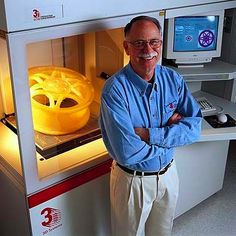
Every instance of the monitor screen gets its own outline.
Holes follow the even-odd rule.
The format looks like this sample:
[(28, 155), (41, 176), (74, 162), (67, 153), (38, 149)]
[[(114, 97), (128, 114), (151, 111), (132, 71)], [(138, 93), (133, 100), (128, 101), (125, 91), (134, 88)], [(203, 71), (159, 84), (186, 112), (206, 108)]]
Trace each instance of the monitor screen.
[(177, 52), (192, 51), (203, 51), (216, 50), (219, 19), (219, 16), (205, 16), (179, 17), (175, 18), (174, 25), (174, 41), (173, 50)]
[(187, 15), (170, 18), (165, 21), (165, 27), (163, 55), (164, 59), (166, 59), (167, 63), (173, 63), (179, 67), (182, 65), (185, 66), (201, 66), (212, 61), (212, 58), (220, 57), (221, 51), (222, 40), (223, 32), (224, 10), (217, 10), (191, 15)]

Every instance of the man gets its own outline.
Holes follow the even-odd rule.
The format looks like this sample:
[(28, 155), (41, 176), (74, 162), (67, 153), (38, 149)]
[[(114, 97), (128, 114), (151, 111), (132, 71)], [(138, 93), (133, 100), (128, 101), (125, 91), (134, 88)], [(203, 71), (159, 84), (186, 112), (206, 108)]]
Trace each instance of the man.
[(160, 23), (155, 19), (147, 16), (140, 16), (133, 19), (124, 29), (125, 35), (124, 48), (131, 61), (125, 67), (108, 79), (104, 87), (101, 100), (101, 106), (100, 125), (104, 142), (110, 155), (114, 159), (111, 171), (110, 182), (110, 192), (112, 227), (112, 235), (133, 235), (167, 236), (171, 234), (178, 192), (178, 178), (172, 151), (176, 147), (191, 144), (199, 138), (201, 127), (201, 113), (198, 105), (188, 90), (182, 77), (174, 71), (163, 66), (157, 65), (161, 55), (162, 40)]

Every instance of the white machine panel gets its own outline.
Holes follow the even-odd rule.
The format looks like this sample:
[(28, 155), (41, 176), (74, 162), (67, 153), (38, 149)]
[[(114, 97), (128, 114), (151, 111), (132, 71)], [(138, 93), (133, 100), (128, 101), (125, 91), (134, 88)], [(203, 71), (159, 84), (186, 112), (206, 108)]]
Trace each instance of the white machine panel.
[(29, 1), (21, 0), (16, 1), (14, 0), (0, 0), (0, 29), (4, 31), (10, 32), (24, 30), (70, 23), (81, 21), (98, 19), (132, 14), (136, 14), (165, 9), (209, 3), (216, 2), (224, 2), (221, 0), (182, 0), (181, 2), (173, 0), (166, 1), (164, 0), (157, 1), (155, 0), (141, 1), (129, 0), (131, 1), (122, 0), (118, 1), (112, 0), (105, 0), (95, 1), (89, 0), (85, 1), (69, 0), (44, 0), (46, 1), (34, 0)]

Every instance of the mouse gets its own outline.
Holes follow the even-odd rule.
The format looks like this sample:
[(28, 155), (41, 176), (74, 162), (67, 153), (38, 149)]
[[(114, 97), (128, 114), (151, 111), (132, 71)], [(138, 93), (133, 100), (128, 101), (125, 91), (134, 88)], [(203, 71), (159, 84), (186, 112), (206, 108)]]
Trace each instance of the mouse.
[(217, 115), (217, 119), (218, 123), (219, 123), (223, 124), (227, 122), (228, 119), (226, 115), (227, 114), (221, 113)]

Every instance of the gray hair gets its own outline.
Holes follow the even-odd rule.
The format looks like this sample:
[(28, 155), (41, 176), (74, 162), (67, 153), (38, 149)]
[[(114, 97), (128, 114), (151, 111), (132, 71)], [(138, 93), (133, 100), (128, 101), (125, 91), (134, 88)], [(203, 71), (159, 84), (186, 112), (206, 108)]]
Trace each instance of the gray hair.
[(160, 23), (156, 18), (148, 16), (142, 15), (140, 16), (138, 16), (134, 18), (126, 25), (124, 29), (124, 33), (125, 37), (128, 35), (132, 27), (133, 23), (134, 23), (140, 20), (146, 20), (154, 23), (157, 27), (160, 32), (161, 32), (161, 27)]

